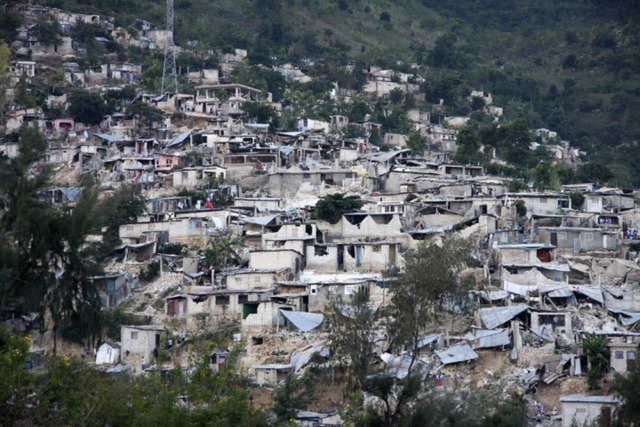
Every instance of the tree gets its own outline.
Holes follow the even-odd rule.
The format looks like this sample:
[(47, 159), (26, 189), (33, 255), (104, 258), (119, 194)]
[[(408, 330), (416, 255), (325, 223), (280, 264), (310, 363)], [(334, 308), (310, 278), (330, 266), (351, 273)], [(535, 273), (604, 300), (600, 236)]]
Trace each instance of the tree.
[(584, 202), (585, 198), (583, 194), (584, 193), (574, 191), (570, 193), (571, 205), (573, 209), (579, 210), (582, 206)]
[(622, 399), (622, 403), (618, 409), (616, 417), (620, 426), (638, 426), (640, 422), (640, 365), (636, 365), (635, 369), (627, 373), (626, 375), (616, 374), (613, 389)]
[(278, 126), (278, 115), (277, 111), (270, 106), (262, 103), (252, 102), (246, 102), (242, 104), (242, 109), (249, 119), (254, 121), (258, 123), (267, 123), (272, 125), (276, 127)]
[(394, 88), (389, 94), (389, 99), (392, 104), (396, 104), (397, 105), (401, 103), (404, 99), (405, 96), (404, 91), (399, 88)]
[(379, 16), (379, 20), (383, 22), (390, 22), (391, 20), (391, 15), (389, 12), (385, 11), (382, 11)]
[(131, 185), (125, 185), (118, 189), (111, 197), (106, 199), (100, 203), (101, 223), (106, 229), (103, 235), (102, 247), (100, 249), (100, 255), (103, 257), (112, 253), (115, 248), (121, 243), (119, 236), (119, 226), (134, 222), (138, 216), (144, 212), (145, 208), (145, 200), (141, 193), (140, 189)]
[(9, 82), (9, 69), (11, 58), (11, 51), (5, 42), (0, 42), (0, 126), (4, 125), (4, 115), (6, 100), (6, 92), (7, 86)]
[(411, 150), (413, 154), (418, 155), (423, 155), (426, 145), (426, 138), (421, 135), (417, 130), (410, 133), (407, 139), (406, 145)]
[(48, 186), (49, 176), (47, 169), (31, 172), (31, 166), (43, 156), (46, 149), (46, 142), (36, 129), (24, 128), (20, 134), (20, 154), (12, 160), (0, 155), (0, 234), (0, 311), (4, 313), (12, 306), (18, 314), (26, 314), (30, 312), (41, 312), (43, 300), (52, 277), (49, 267), (49, 250), (57, 245), (58, 238), (56, 213), (41, 200), (40, 193)]
[(135, 116), (143, 124), (147, 126), (152, 126), (154, 122), (160, 122), (164, 118), (164, 114), (162, 111), (155, 107), (139, 100), (137, 100), (129, 104), (126, 109), (126, 113), (130, 116)]
[(480, 151), (480, 141), (478, 136), (474, 129), (469, 126), (466, 126), (461, 129), (457, 137), (456, 143), (458, 147), (455, 158), (459, 163), (475, 163), (479, 162), (483, 159), (483, 155)]
[(541, 162), (533, 169), (532, 174), (535, 185), (538, 190), (552, 189), (556, 189), (559, 185), (558, 177), (554, 166), (548, 162)]
[(613, 178), (613, 174), (607, 165), (599, 162), (588, 162), (578, 167), (576, 174), (576, 179), (580, 182), (591, 182), (599, 185), (603, 185)]
[(523, 217), (527, 214), (527, 209), (524, 201), (522, 200), (516, 200), (514, 204), (514, 205), (516, 209), (516, 213), (518, 217)]
[(428, 63), (433, 66), (439, 68), (460, 68), (463, 64), (463, 58), (456, 46), (458, 39), (456, 35), (452, 33), (446, 33), (438, 38), (432, 51), (427, 55)]
[(69, 99), (70, 104), (69, 108), (69, 112), (76, 121), (90, 125), (97, 125), (102, 121), (105, 115), (109, 113), (107, 106), (99, 94), (95, 93), (91, 93), (83, 90), (76, 90), (71, 95)]
[(590, 364), (590, 368), (587, 374), (588, 378), (588, 382), (591, 389), (599, 389), (599, 382), (608, 370), (610, 361), (610, 357), (607, 336), (591, 334), (586, 336), (583, 341), (583, 349)]
[(285, 380), (280, 387), (275, 390), (273, 398), (274, 402), (273, 410), (278, 420), (282, 422), (286, 422), (294, 418), (298, 411), (304, 408), (312, 401), (313, 395), (313, 379), (309, 371), (303, 375), (298, 375), (291, 373)]
[(343, 193), (335, 193), (323, 197), (317, 202), (313, 212), (315, 217), (331, 223), (337, 223), (342, 218), (343, 214), (359, 210), (364, 204), (364, 203), (359, 196), (347, 196)]
[(240, 256), (237, 251), (241, 243), (240, 239), (236, 238), (229, 234), (219, 233), (219, 234), (209, 239), (206, 249), (204, 251), (205, 262), (209, 268), (217, 270), (228, 267), (232, 263), (237, 264), (240, 260)]
[(444, 309), (464, 309), (468, 300), (468, 283), (461, 281), (458, 275), (470, 259), (470, 246), (468, 242), (455, 238), (449, 238), (444, 240), (440, 246), (435, 243), (421, 243), (416, 250), (409, 250), (405, 255), (405, 270), (391, 285), (392, 296), (387, 311), (387, 330), (392, 348), (397, 351), (407, 350), (411, 360), (408, 370), (410, 376), (416, 360), (421, 338), (429, 321), (436, 319), (438, 311)]
[(51, 45), (55, 46), (61, 43), (59, 32), (59, 27), (56, 21), (51, 23), (41, 20), (36, 23), (36, 25), (34, 28), (34, 34), (38, 41), (44, 45), (50, 46)]
[(369, 366), (374, 357), (373, 346), (375, 335), (374, 325), (378, 319), (377, 310), (370, 305), (368, 291), (362, 286), (351, 297), (350, 301), (345, 302), (340, 299), (333, 301), (330, 306), (328, 321), (330, 334), (330, 345), (336, 360), (346, 367), (347, 377), (346, 389), (350, 391), (362, 387), (369, 371)]

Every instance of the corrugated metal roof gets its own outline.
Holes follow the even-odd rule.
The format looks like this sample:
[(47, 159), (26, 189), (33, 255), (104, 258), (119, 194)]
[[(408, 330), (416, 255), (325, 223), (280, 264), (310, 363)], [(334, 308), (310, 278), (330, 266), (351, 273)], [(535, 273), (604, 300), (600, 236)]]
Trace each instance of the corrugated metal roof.
[(449, 348), (441, 351), (437, 351), (436, 354), (440, 359), (443, 364), (450, 364), (463, 362), (476, 359), (479, 357), (478, 355), (469, 344), (462, 344), (456, 345)]
[(501, 329), (477, 329), (472, 332), (465, 335), (465, 338), (470, 341), (474, 349), (490, 348), (506, 346), (511, 344), (509, 333), (509, 329), (505, 328)]
[(503, 307), (497, 307), (483, 308), (478, 310), (482, 322), (486, 328), (493, 329), (511, 320), (521, 313), (525, 311), (529, 308), (526, 304), (516, 304), (518, 305)]

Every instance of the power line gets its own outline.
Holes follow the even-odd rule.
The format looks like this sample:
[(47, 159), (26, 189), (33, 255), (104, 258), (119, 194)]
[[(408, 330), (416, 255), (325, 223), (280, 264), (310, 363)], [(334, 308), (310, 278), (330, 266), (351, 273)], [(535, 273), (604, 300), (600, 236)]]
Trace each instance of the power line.
[(176, 66), (175, 46), (173, 37), (174, 31), (174, 0), (167, 0), (167, 6), (166, 25), (167, 35), (164, 53), (163, 68), (161, 87), (161, 94), (170, 93), (178, 93), (178, 88)]

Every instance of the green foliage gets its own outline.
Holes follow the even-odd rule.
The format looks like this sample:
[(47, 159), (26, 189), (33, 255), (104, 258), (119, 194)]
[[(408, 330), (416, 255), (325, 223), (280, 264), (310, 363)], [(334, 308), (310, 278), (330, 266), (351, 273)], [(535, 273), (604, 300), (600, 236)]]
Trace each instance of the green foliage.
[(106, 256), (112, 253), (115, 248), (121, 243), (119, 236), (119, 227), (122, 225), (135, 222), (136, 218), (144, 212), (145, 208), (145, 202), (144, 198), (141, 194), (140, 189), (133, 186), (123, 186), (114, 192), (112, 196), (102, 202), (100, 210), (102, 217), (102, 223), (106, 228), (103, 237), (103, 243), (100, 252), (101, 256)]
[(103, 120), (104, 116), (110, 112), (107, 105), (99, 94), (89, 92), (82, 90), (75, 90), (69, 98), (69, 112), (76, 121), (89, 125), (97, 125)]
[(508, 191), (511, 192), (519, 192), (524, 190), (528, 187), (527, 186), (525, 182), (519, 179), (515, 179), (509, 182)]
[(228, 234), (221, 233), (211, 238), (210, 239), (204, 251), (205, 262), (209, 268), (217, 270), (228, 267), (232, 264), (237, 264), (240, 260), (238, 249), (242, 243), (240, 239)]
[(7, 76), (9, 69), (11, 57), (11, 51), (5, 42), (0, 42), (0, 78), (3, 78)]
[(126, 112), (127, 114), (133, 116), (137, 116), (142, 123), (147, 126), (152, 126), (154, 122), (159, 122), (165, 117), (162, 111), (150, 105), (139, 100), (127, 105)]
[(22, 18), (20, 14), (12, 11), (7, 10), (7, 8), (3, 8), (0, 12), (0, 39), (6, 42), (12, 42), (16, 35), (18, 27), (22, 24)]
[(323, 197), (317, 202), (314, 211), (314, 215), (316, 218), (324, 220), (333, 224), (338, 222), (341, 218), (343, 214), (359, 210), (365, 203), (357, 196), (347, 196), (342, 193), (335, 193)]
[(140, 280), (145, 283), (151, 282), (160, 276), (160, 263), (157, 261), (152, 261), (146, 265), (144, 270), (140, 274)]
[(527, 211), (527, 209), (524, 201), (522, 200), (516, 200), (514, 204), (516, 211), (517, 216), (522, 218), (526, 215)]
[(198, 151), (192, 150), (193, 151), (186, 152), (184, 156), (184, 161), (187, 166), (202, 166), (203, 164), (203, 155), (202, 153)]
[(263, 67), (240, 64), (233, 70), (232, 75), (234, 82), (244, 84), (266, 91), (271, 92), (274, 100), (278, 101), (282, 98), (286, 84), (284, 77), (279, 73)]
[(126, 312), (119, 307), (108, 310), (103, 310), (101, 313), (101, 324), (104, 338), (116, 341), (121, 340), (121, 325), (142, 325), (149, 324), (149, 319), (146, 317)]
[(250, 121), (253, 121), (257, 123), (265, 123), (270, 124), (275, 127), (277, 127), (279, 123), (279, 119), (277, 111), (272, 107), (270, 105), (266, 105), (262, 103), (252, 102), (245, 102), (242, 106), (242, 111), (246, 114)]
[(483, 159), (483, 155), (480, 151), (480, 141), (476, 132), (470, 126), (465, 126), (458, 134), (456, 142), (458, 147), (455, 158), (459, 162), (465, 164), (478, 163)]
[(579, 167), (576, 173), (576, 178), (578, 182), (589, 183), (594, 183), (598, 185), (603, 185), (613, 178), (613, 174), (606, 164), (599, 162), (590, 162), (584, 164)]
[(559, 189), (559, 179), (556, 170), (554, 166), (548, 162), (541, 162), (534, 168), (532, 172), (532, 176), (535, 186), (539, 190), (544, 190), (551, 189), (555, 190)]
[(40, 43), (48, 46), (53, 45), (59, 45), (61, 42), (58, 25), (55, 21), (50, 23), (44, 20), (37, 22), (34, 28), (33, 33)]
[(365, 135), (365, 131), (363, 127), (353, 124), (349, 123), (342, 131), (345, 138), (353, 138), (364, 137)]
[(581, 208), (584, 202), (585, 198), (582, 192), (571, 192), (570, 194), (571, 204), (572, 208), (578, 210)]
[[(2, 158), (0, 196), (4, 200), (0, 222), (2, 237), (0, 241), (0, 276), (2, 285), (0, 292), (0, 311), (20, 314), (32, 312), (39, 312), (41, 325), (53, 331), (54, 347), (59, 334), (77, 341), (86, 338), (95, 338), (99, 331), (99, 313), (101, 306), (97, 289), (90, 284), (89, 276), (100, 273), (100, 267), (94, 262), (95, 247), (85, 244), (86, 237), (98, 227), (100, 216), (96, 208), (97, 193), (90, 183), (84, 187), (73, 209), (57, 209), (44, 203), (41, 198), (41, 193), (48, 185), (47, 170), (32, 174), (31, 166), (44, 154), (46, 143), (36, 130), (28, 128), (22, 131), (20, 137), (20, 155), (12, 160)], [(51, 307), (56, 307), (49, 312), (47, 324), (43, 324), (45, 312)]]
[(587, 374), (588, 378), (588, 382), (591, 389), (599, 389), (599, 382), (608, 370), (610, 361), (610, 353), (606, 336), (591, 334), (584, 337), (582, 345), (584, 353), (587, 357), (590, 364), (590, 368)]
[(618, 395), (622, 398), (622, 403), (618, 409), (616, 414), (617, 422), (622, 426), (629, 426), (636, 425), (640, 420), (640, 365), (636, 365), (635, 369), (627, 373), (626, 375), (616, 374), (613, 388)]
[(421, 135), (419, 131), (414, 131), (409, 134), (406, 144), (408, 148), (411, 149), (412, 153), (416, 155), (423, 155), (426, 147), (426, 138)]
[(286, 422), (293, 418), (297, 414), (298, 410), (305, 408), (313, 399), (314, 380), (312, 372), (308, 371), (303, 375), (299, 376), (293, 373), (288, 376), (279, 388), (275, 390), (273, 397), (274, 405), (273, 410), (278, 420), (282, 422)]
[[(3, 329), (0, 333), (0, 398), (0, 424), (5, 425), (84, 425), (88, 426), (111, 425), (176, 425), (181, 426), (204, 425), (233, 426), (266, 426), (264, 414), (252, 407), (249, 392), (245, 382), (231, 366), (226, 366), (217, 374), (211, 372), (205, 356), (191, 375), (187, 376), (177, 369), (161, 377), (160, 373), (134, 377), (124, 374), (114, 376), (93, 369), (85, 364), (55, 358), (47, 359), (43, 370), (27, 370), (24, 365), (27, 358), (28, 345), (25, 339), (13, 336)], [(182, 399), (187, 399), (188, 405), (183, 404)]]
[(374, 357), (372, 344), (375, 337), (374, 325), (378, 318), (378, 314), (375, 308), (371, 306), (367, 289), (361, 286), (352, 296), (349, 301), (336, 300), (331, 302), (328, 320), (330, 335), (330, 345), (334, 355), (334, 359), (346, 367), (347, 377), (346, 389), (351, 390), (362, 387), (369, 372), (370, 364)]
[(427, 60), (430, 65), (439, 68), (450, 68), (454, 69), (463, 67), (465, 64), (465, 60), (462, 54), (457, 47), (458, 37), (453, 33), (447, 33), (438, 38), (433, 49), (429, 54)]
[(392, 295), (387, 311), (387, 330), (392, 348), (399, 352), (408, 348), (412, 361), (409, 373), (417, 355), (420, 338), (424, 332), (428, 321), (435, 319), (439, 310), (446, 309), (458, 311), (467, 311), (469, 285), (459, 279), (458, 274), (470, 260), (470, 246), (468, 242), (457, 238), (450, 238), (443, 241), (441, 246), (434, 243), (421, 243), (416, 250), (409, 250), (405, 255), (405, 270), (391, 285)]

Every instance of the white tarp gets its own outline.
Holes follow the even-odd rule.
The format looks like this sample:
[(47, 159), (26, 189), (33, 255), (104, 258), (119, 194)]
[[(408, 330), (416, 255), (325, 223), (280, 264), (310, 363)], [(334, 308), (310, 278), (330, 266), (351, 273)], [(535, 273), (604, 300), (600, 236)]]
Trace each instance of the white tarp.
[(319, 313), (314, 313), (294, 311), (284, 310), (281, 309), (280, 312), (283, 316), (297, 328), (303, 332), (307, 332), (316, 328), (322, 323), (324, 319), (324, 315)]

